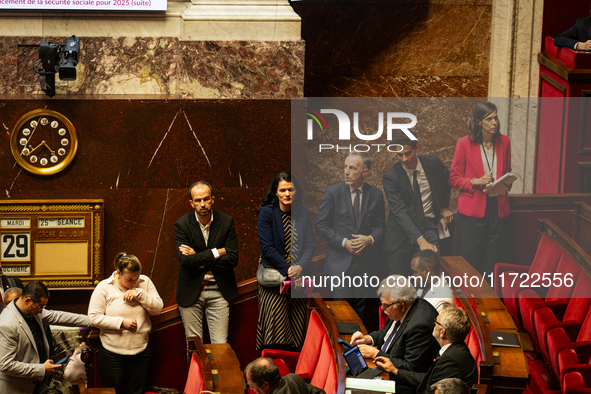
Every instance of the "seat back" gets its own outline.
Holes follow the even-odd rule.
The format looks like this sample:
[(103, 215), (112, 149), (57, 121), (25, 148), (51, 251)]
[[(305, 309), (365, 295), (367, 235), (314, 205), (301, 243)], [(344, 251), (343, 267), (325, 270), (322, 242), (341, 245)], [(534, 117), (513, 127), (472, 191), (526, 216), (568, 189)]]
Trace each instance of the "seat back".
[(336, 374), (336, 368), (334, 368), (336, 363), (331, 344), (329, 337), (325, 334), (322, 339), (322, 344), (320, 349), (318, 362), (310, 383), (314, 386), (320, 388), (324, 389), (326, 384), (330, 369), (333, 364), (333, 369)]
[(202, 371), (201, 360), (197, 356), (194, 351), (192, 354), (190, 366), (186, 384), (184, 391), (185, 394), (197, 394), (201, 393), (204, 389), (204, 377)]
[[(521, 288), (521, 280), (511, 280), (513, 277), (510, 271), (505, 271), (505, 283), (501, 290), (504, 303), (508, 311), (513, 318), (518, 328), (522, 328), (523, 326), (519, 310), (518, 297), (519, 292), (529, 287), (532, 280), (532, 274), (542, 275), (544, 273), (551, 273), (555, 272), (563, 252), (561, 248), (551, 240), (544, 234), (542, 234), (535, 256), (528, 271), (529, 280), (525, 281)], [(544, 298), (545, 288), (540, 288), (538, 294)]]
[(282, 377), (290, 373), (289, 369), (285, 363), (282, 359), (273, 359), (273, 361), (278, 368), (279, 371), (281, 376)]
[(551, 273), (556, 271), (556, 267), (558, 266), (560, 258), (563, 252), (561, 248), (551, 240), (547, 236), (543, 234), (540, 239), (536, 253), (529, 270), (530, 278), (533, 273)]
[(572, 284), (577, 282), (582, 270), (580, 266), (565, 252), (563, 252), (558, 265), (554, 271), (546, 271), (540, 272), (540, 276), (544, 273), (559, 274), (562, 280), (562, 286), (554, 286), (557, 281), (553, 281), (547, 292), (545, 301), (561, 300), (568, 302), (574, 290), (575, 286), (568, 286), (564, 284), (564, 278), (569, 277), (573, 280)]
[(296, 367), (295, 373), (306, 379), (310, 379), (314, 373), (320, 354), (319, 350), (321, 346), (324, 336), (326, 336), (326, 330), (317, 312), (314, 309), (311, 311), (305, 340)]
[(379, 320), (379, 330), (387, 325), (388, 317), (385, 313), (384, 309), (380, 306), (378, 306)]
[[(482, 352), (479, 341), (478, 336), (475, 330), (473, 325), (471, 325), (470, 330), (464, 341), (468, 347), (473, 358), (474, 358), (477, 367), (478, 375), (480, 377), (480, 364), (482, 360)], [(461, 302), (458, 298), (454, 296), (454, 305), (460, 309), (465, 310), (465, 309)]]
[(576, 339), (577, 342), (584, 341), (591, 341), (591, 313), (588, 313), (585, 319), (582, 324), (579, 332)]
[(324, 388), (325, 392), (330, 394), (338, 392), (337, 391), (338, 385), (338, 381), (336, 363), (332, 362), (329, 366), (329, 368), (326, 381)]
[(591, 305), (591, 299), (589, 296), (589, 289), (591, 289), (591, 278), (585, 272), (581, 272), (574, 288), (571, 300), (569, 301), (563, 320), (572, 320), (582, 322), (585, 318)]

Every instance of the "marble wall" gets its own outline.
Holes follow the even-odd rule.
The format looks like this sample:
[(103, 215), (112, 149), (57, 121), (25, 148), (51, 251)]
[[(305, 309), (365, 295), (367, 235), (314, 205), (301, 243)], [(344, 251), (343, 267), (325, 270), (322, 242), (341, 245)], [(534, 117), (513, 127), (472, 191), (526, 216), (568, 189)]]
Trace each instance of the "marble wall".
[[(92, 100), (75, 97), (56, 100), (8, 99), (4, 95), (0, 100), (0, 122), (4, 130), (0, 138), (1, 198), (8, 200), (27, 199), (105, 199), (105, 276), (111, 275), (113, 257), (120, 251), (137, 254), (144, 267), (143, 272), (152, 278), (166, 305), (174, 305), (178, 267), (174, 241), (174, 221), (191, 210), (187, 188), (196, 180), (205, 179), (214, 186), (215, 208), (234, 216), (240, 251), (240, 263), (235, 270), (237, 281), (254, 277), (260, 250), (256, 233), (257, 209), (265, 190), (275, 174), (290, 169), (290, 133), (289, 125), (290, 107), (289, 100), (249, 100), (231, 101), (170, 99), (166, 100), (135, 97), (120, 99), (105, 98)], [(76, 128), (79, 140), (79, 148), (75, 159), (63, 172), (48, 177), (33, 176), (16, 164), (9, 147), (10, 131), (20, 117), (32, 110), (45, 107), (60, 112), (70, 119)], [(62, 301), (69, 309), (84, 311), (84, 299), (90, 295), (78, 290), (66, 295), (53, 295), (52, 307), (57, 308)]]
[(293, 2), (292, 7), (302, 18), (302, 37), (306, 42), (306, 76), (305, 97), (431, 97), (487, 97), (491, 21), (491, 0), (434, 0), (428, 1), (412, 1), (380, 2), (366, 1), (303, 3)]
[[(260, 99), (284, 99), (303, 96), (304, 74), (304, 41), (185, 41), (172, 37), (80, 37), (80, 51), (76, 82), (61, 81), (56, 77), (56, 94), (105, 95), (133, 94), (174, 95), (185, 98)], [(67, 37), (0, 37), (0, 94), (45, 94), (40, 90), (38, 78), (33, 69), (38, 60), (39, 43), (43, 41), (65, 44)]]

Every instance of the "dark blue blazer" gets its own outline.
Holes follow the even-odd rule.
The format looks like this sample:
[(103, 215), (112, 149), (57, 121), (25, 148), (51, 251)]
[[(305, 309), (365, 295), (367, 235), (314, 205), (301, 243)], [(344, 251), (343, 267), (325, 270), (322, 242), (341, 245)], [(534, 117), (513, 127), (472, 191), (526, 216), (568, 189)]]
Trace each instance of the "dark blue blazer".
[[(388, 252), (395, 251), (405, 242), (415, 243), (417, 239), (423, 235), (416, 225), (415, 218), (414, 196), (410, 180), (400, 160), (383, 175), (383, 187), (390, 207), (385, 238), (384, 250)], [(441, 208), (449, 208), (451, 188), (448, 181), (450, 172), (435, 154), (426, 156), (418, 156), (428, 180), (433, 201), (433, 208), (436, 222), (440, 219)]]
[[(258, 233), (261, 250), (261, 263), (265, 265), (270, 265), (276, 268), (285, 277), (290, 266), (286, 260), (285, 241), (281, 212), (278, 204), (261, 207), (259, 212), (258, 227)], [(312, 219), (309, 209), (301, 205), (297, 211), (292, 212), (292, 227), (295, 227), (298, 240), (298, 253), (299, 261), (295, 262), (305, 270), (313, 256), (315, 247), (314, 236), (312, 228)]]
[(578, 42), (584, 42), (591, 39), (591, 16), (586, 17), (580, 18), (576, 21), (575, 25), (566, 31), (557, 36), (554, 40), (554, 45), (560, 47), (567, 47), (573, 50), (575, 45)]
[(381, 246), (385, 231), (385, 205), (383, 195), (381, 190), (364, 182), (363, 186), (359, 226), (355, 225), (354, 213), (352, 205), (350, 188), (344, 181), (327, 188), (323, 199), (319, 207), (315, 229), (317, 234), (327, 241), (327, 249), (324, 269), (328, 275), (339, 275), (347, 271), (354, 255), (341, 246), (344, 238), (351, 239), (353, 234), (371, 235), (374, 239), (374, 244), (364, 249), (361, 253), (361, 257), (367, 262), (375, 261), (376, 254)]

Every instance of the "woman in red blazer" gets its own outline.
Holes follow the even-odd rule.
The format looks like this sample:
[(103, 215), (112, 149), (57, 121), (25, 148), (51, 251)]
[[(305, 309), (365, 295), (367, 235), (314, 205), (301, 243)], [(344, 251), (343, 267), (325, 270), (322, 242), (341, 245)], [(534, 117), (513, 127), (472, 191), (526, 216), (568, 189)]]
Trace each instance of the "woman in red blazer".
[(454, 255), (460, 255), (483, 274), (489, 274), (494, 271), (494, 265), (502, 260), (505, 247), (506, 221), (511, 211), (507, 194), (492, 195), (482, 192), (485, 187), (511, 170), (511, 159), (510, 138), (500, 133), (500, 126), (496, 106), (489, 102), (483, 102), (476, 107), (469, 125), (470, 135), (460, 138), (457, 142), (450, 174), (449, 184), (460, 191), (458, 202), (458, 215), (454, 240)]

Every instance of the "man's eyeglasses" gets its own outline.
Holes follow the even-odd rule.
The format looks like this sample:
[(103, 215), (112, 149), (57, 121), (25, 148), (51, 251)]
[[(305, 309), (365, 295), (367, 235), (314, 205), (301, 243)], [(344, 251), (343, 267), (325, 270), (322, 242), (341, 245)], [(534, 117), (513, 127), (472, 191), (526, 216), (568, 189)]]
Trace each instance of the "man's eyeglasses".
[(433, 322), (438, 325), (444, 329), (446, 329), (442, 324), (437, 321), (437, 319), (434, 319)]
[(396, 302), (393, 302), (389, 304), (387, 304), (381, 303), (381, 307), (384, 311), (385, 310), (391, 306), (395, 304), (399, 304), (399, 301), (394, 301)]
[(31, 299), (31, 300), (36, 307), (40, 310), (42, 310), (47, 306), (45, 305), (39, 305), (39, 303), (38, 303)]

